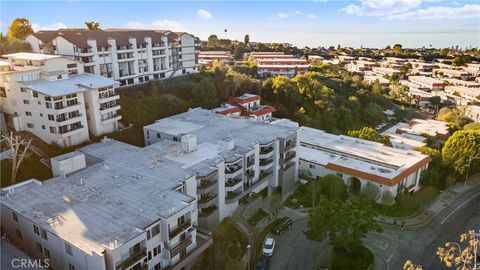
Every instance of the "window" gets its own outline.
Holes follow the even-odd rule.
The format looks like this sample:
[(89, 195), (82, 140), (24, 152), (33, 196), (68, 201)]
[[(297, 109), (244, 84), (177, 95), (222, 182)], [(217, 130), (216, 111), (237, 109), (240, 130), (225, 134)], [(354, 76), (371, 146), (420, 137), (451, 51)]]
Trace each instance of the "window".
[(46, 127), (45, 125), (44, 125), (42, 125), (42, 129), (44, 129), (45, 131)]
[(41, 101), (37, 101), (38, 105), (41, 105)]
[(4, 87), (0, 87), (0, 97), (2, 97), (6, 98), (7, 97), (6, 93), (6, 89)]
[(151, 237), (155, 237), (156, 235), (160, 233), (160, 225), (158, 224), (154, 226), (151, 230)]
[(18, 222), (18, 217), (16, 213), (14, 212), (12, 212), (12, 216), (14, 221), (17, 222)]
[(34, 124), (30, 123), (27, 123), (27, 128), (29, 128), (33, 129), (34, 128)]
[(45, 248), (44, 249), (44, 253), (46, 257), (50, 258), (50, 253), (49, 249)]
[(75, 266), (69, 263), (69, 270), (75, 270)]
[(36, 242), (36, 248), (38, 252), (43, 253), (43, 247), (40, 243)]
[(33, 227), (35, 234), (39, 235), (39, 230), (38, 226), (34, 224)]
[(151, 251), (148, 251), (148, 260), (147, 258), (148, 261), (151, 260), (152, 256)]
[(47, 234), (46, 230), (42, 229), (41, 230), (41, 236), (44, 240), (48, 240)]
[(156, 246), (158, 247), (153, 248), (153, 255), (154, 257), (160, 254), (161, 252), (161, 245)]
[(23, 87), (20, 88), (20, 89), (22, 93), (26, 93), (27, 91), (27, 89)]
[(29, 100), (23, 100), (23, 103), (26, 104), (30, 104)]
[(45, 101), (51, 101), (51, 97), (47, 96), (44, 97)]
[(55, 118), (53, 114), (48, 114), (48, 120), (53, 121), (55, 121)]
[(38, 98), (38, 92), (36, 91), (32, 91), (32, 96)]
[(156, 137), (160, 139), (161, 138), (161, 134), (159, 133), (155, 134), (158, 136)]
[(52, 109), (52, 103), (51, 102), (47, 102), (45, 103), (46, 107), (46, 108), (51, 109)]
[(72, 247), (67, 243), (65, 243), (65, 249), (66, 253), (73, 256), (72, 253), (73, 255), (72, 251)]
[(309, 164), (309, 168), (311, 169), (315, 169), (315, 165), (311, 164)]
[(43, 117), (43, 113), (38, 114), (41, 116), (39, 117)]
[(32, 116), (32, 113), (28, 111), (27, 111), (24, 113), (28, 116)]
[(77, 64), (75, 63), (73, 64), (67, 64), (67, 68), (76, 68), (77, 66)]
[(56, 134), (57, 132), (57, 128), (52, 126), (49, 127), (50, 133)]

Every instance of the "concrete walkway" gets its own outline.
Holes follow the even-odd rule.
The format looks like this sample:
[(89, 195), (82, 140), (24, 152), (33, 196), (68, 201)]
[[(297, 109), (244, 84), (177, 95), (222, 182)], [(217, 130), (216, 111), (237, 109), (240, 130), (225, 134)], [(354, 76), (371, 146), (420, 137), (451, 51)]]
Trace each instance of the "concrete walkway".
[(461, 196), (466, 192), (480, 185), (480, 174), (477, 174), (470, 177), (466, 185), (463, 183), (459, 183), (441, 192), (441, 193), (433, 203), (425, 210), (419, 213), (413, 215), (409, 217), (400, 217), (378, 216), (376, 219), (378, 222), (391, 225), (396, 225), (400, 227), (403, 223), (405, 227), (412, 227), (425, 225), (432, 218), (441, 211), (450, 205), (454, 201)]

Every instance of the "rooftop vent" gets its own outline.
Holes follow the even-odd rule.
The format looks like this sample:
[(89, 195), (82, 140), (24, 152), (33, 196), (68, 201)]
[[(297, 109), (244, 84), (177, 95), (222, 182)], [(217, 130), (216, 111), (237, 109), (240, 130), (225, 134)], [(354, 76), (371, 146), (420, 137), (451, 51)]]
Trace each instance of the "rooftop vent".
[(51, 159), (52, 173), (54, 177), (61, 176), (65, 177), (69, 174), (77, 171), (86, 167), (86, 163), (84, 154), (80, 152), (74, 152), (55, 157)]
[(182, 150), (185, 152), (192, 152), (196, 150), (197, 146), (197, 139), (195, 135), (188, 134), (181, 137)]
[(225, 151), (232, 150), (234, 147), (235, 146), (234, 141), (232, 138), (227, 138), (229, 137), (222, 139), (218, 141), (218, 146), (220, 150), (221, 151)]

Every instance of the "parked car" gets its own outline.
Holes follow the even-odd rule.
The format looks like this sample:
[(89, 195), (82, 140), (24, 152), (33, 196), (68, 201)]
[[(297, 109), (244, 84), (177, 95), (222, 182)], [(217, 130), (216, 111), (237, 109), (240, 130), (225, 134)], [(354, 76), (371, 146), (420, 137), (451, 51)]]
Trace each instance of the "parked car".
[(275, 221), (275, 224), (273, 229), (273, 233), (277, 235), (279, 235), (286, 231), (287, 230), (291, 229), (293, 222), (290, 218), (286, 217), (283, 217)]
[(275, 240), (273, 238), (269, 237), (265, 240), (263, 247), (263, 255), (265, 255), (271, 257), (273, 255), (275, 244)]
[(256, 267), (255, 270), (267, 270), (268, 268), (269, 257), (262, 255), (260, 258), (259, 262), (258, 262)]

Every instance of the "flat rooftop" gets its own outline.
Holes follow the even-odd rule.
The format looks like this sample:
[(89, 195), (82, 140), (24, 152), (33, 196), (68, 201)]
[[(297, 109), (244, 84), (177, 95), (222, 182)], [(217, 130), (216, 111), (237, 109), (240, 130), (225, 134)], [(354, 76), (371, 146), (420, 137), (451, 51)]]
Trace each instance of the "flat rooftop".
[(66, 178), (58, 177), (42, 182), (32, 181), (17, 187), (7, 197), (5, 190), (1, 197), (2, 203), (75, 246), (89, 253), (93, 252), (100, 253), (106, 249), (114, 249), (142, 233), (143, 229), (162, 218), (166, 218), (180, 211), (191, 204), (196, 199), (173, 190), (186, 179), (195, 175), (195, 170), (186, 166), (181, 160), (168, 159), (167, 154), (174, 156), (173, 150), (181, 148), (180, 143), (165, 141), (163, 146), (153, 145), (145, 148), (141, 148), (113, 140), (106, 140), (76, 150), (86, 155), (87, 167), (70, 174)]
[(391, 127), (384, 132), (387, 134), (391, 134), (406, 133), (416, 135), (420, 135), (424, 133), (434, 137), (438, 135), (446, 135), (449, 133), (449, 129), (447, 123), (442, 121), (439, 121), (431, 119), (426, 120), (422, 119), (411, 119), (409, 123), (399, 123)]
[(158, 120), (153, 124), (143, 127), (145, 129), (168, 134), (175, 136), (179, 136), (182, 134), (191, 134), (197, 136), (197, 143), (208, 142), (216, 145), (218, 141), (227, 138), (233, 139), (235, 146), (250, 147), (259, 143), (263, 144), (271, 142), (280, 137), (287, 138), (295, 134), (296, 128), (268, 124), (258, 121), (251, 121), (240, 117), (224, 116), (217, 114), (213, 111), (204, 109), (196, 108), (184, 113)]
[(68, 78), (64, 79), (49, 81), (51, 80), (44, 80), (26, 81), (22, 83), (27, 86), (31, 89), (49, 96), (61, 96), (70, 94), (74, 93), (83, 92), (90, 89), (94, 89), (118, 85), (118, 82), (111, 79), (96, 75), (90, 74), (84, 73), (86, 74), (70, 75)]
[(21, 52), (19, 53), (15, 53), (3, 55), (1, 56), (3, 57), (16, 60), (16, 59), (21, 60), (27, 60), (42, 61), (55, 58), (60, 58), (64, 56), (59, 55), (55, 55), (45, 54), (33, 53)]
[(324, 166), (330, 169), (347, 173), (359, 177), (375, 181), (389, 185), (393, 185), (404, 179), (411, 170), (420, 168), (431, 160), (429, 156), (416, 151), (397, 149), (385, 146), (380, 143), (369, 141), (347, 136), (330, 134), (323, 131), (306, 127), (300, 127), (299, 132), (300, 148), (299, 153), (300, 159), (316, 163)]

